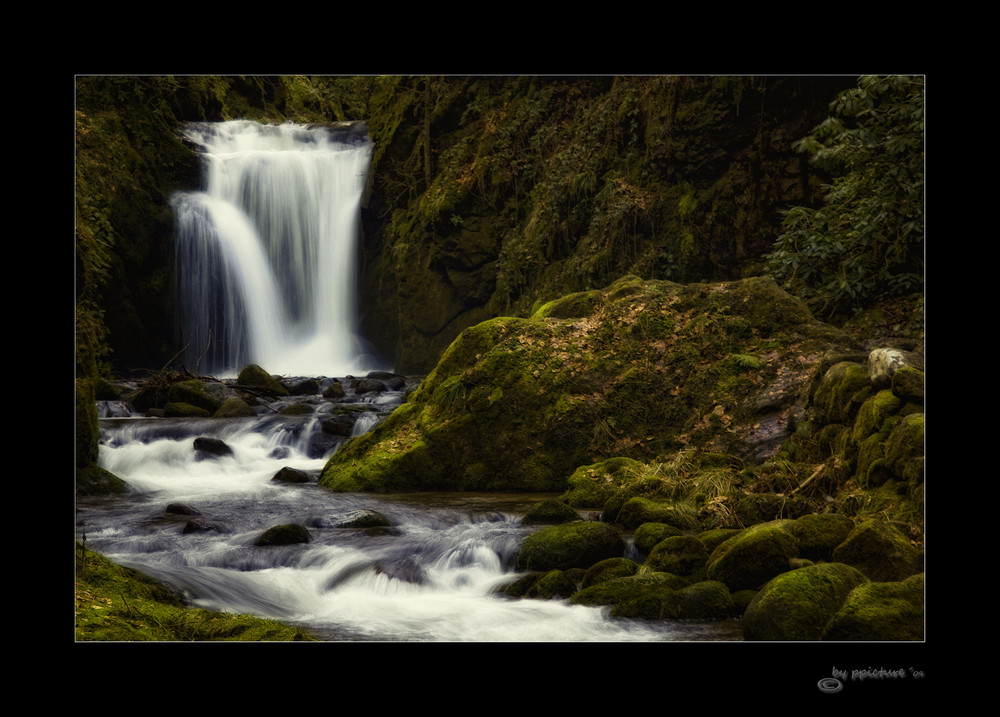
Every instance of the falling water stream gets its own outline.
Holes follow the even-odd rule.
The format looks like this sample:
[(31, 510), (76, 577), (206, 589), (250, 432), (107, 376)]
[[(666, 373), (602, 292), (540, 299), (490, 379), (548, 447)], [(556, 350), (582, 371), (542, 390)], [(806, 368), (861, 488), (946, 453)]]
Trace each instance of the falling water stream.
[[(510, 599), (496, 595), (496, 588), (516, 579), (515, 555), (531, 530), (519, 518), (540, 496), (459, 494), (388, 496), (330, 493), (316, 483), (323, 466), (345, 437), (332, 442), (321, 426), (329, 412), (349, 406), (366, 410), (354, 425), (355, 434), (368, 430), (398, 405), (411, 385), (329, 401), (317, 393), (288, 400), (310, 405), (307, 416), (284, 413), (280, 402), (259, 407), (254, 418), (145, 418), (124, 405), (101, 404), (99, 464), (125, 481), (130, 489), (124, 496), (79, 499), (77, 533), (89, 549), (155, 577), (181, 592), (193, 606), (276, 619), (302, 626), (321, 639), (333, 641), (709, 641), (740, 640), (732, 625), (610, 619), (605, 609), (571, 605), (565, 600)], [(367, 136), (295, 125), (268, 127), (244, 121), (186, 127), (185, 133), (205, 156), (205, 190), (176, 195), (173, 203), (178, 225), (178, 257), (188, 361), (201, 361), (200, 372), (229, 380), (245, 363), (257, 363), (276, 375), (342, 377), (382, 368), (357, 333), (354, 270), (359, 208), (372, 147)], [(292, 522), (307, 527), (309, 542), (286, 546), (259, 547), (254, 543), (267, 528)], [(348, 527), (359, 511), (377, 511), (392, 523), (389, 530)], [(220, 438), (232, 451), (227, 455), (207, 455), (194, 447), (196, 437)], [(306, 472), (309, 482), (288, 484), (273, 479), (285, 467)]]

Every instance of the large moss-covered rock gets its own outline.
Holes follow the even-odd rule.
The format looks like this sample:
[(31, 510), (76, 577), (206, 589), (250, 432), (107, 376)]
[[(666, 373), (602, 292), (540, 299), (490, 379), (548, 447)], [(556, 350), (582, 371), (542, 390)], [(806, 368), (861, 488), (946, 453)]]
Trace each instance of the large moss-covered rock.
[(654, 547), (645, 562), (646, 566), (654, 570), (672, 573), (688, 577), (696, 575), (704, 570), (709, 554), (707, 547), (697, 537), (688, 535), (681, 535), (665, 538)]
[(569, 603), (592, 606), (610, 606), (621, 610), (631, 617), (648, 617), (656, 620), (662, 617), (662, 602), (669, 599), (672, 593), (690, 585), (689, 581), (679, 576), (662, 572), (645, 571), (628, 576), (601, 581), (577, 592), (569, 599)]
[(821, 563), (784, 573), (769, 581), (751, 601), (743, 616), (744, 637), (748, 640), (819, 640), (826, 625), (843, 604), (852, 590), (868, 580), (865, 576), (850, 566), (838, 563)]
[(331, 489), (384, 491), (426, 489), (560, 491), (579, 466), (590, 465), (610, 455), (644, 461), (687, 445), (746, 457), (777, 449), (804, 382), (832, 344), (849, 342), (845, 335), (814, 320), (801, 302), (779, 289), (772, 280), (759, 278), (717, 284), (685, 285), (627, 277), (601, 291), (598, 301), (583, 301), (585, 315), (559, 319), (543, 311), (530, 318), (495, 318), (463, 331), (407, 402), (365, 437), (346, 442), (329, 460), (320, 482)]
[(835, 548), (847, 539), (854, 527), (853, 519), (845, 515), (830, 513), (806, 515), (797, 519), (791, 527), (791, 531), (798, 541), (799, 555), (805, 559), (830, 561)]
[(648, 555), (658, 543), (667, 537), (678, 536), (682, 534), (681, 529), (667, 523), (651, 522), (639, 525), (635, 530), (633, 536), (633, 543), (637, 550)]
[(615, 578), (633, 576), (638, 572), (641, 566), (632, 560), (624, 557), (613, 557), (598, 562), (587, 569), (582, 579), (581, 587), (586, 588)]
[(834, 550), (833, 559), (854, 566), (872, 580), (879, 581), (897, 581), (922, 571), (921, 554), (899, 530), (891, 524), (878, 518), (873, 518), (865, 521), (856, 527), (843, 542)]
[(880, 641), (922, 640), (924, 636), (924, 573), (919, 573), (900, 582), (869, 582), (861, 584), (851, 591), (844, 603), (823, 630), (822, 640), (857, 640)]
[(531, 507), (522, 518), (522, 523), (530, 525), (547, 524), (558, 524), (580, 520), (581, 516), (576, 510), (559, 500), (550, 499), (542, 501)]
[(516, 559), (518, 570), (547, 571), (553, 569), (587, 568), (604, 559), (623, 556), (625, 548), (624, 540), (619, 530), (613, 526), (605, 523), (582, 521), (578, 521), (544, 528), (528, 537), (521, 546)]
[(775, 576), (790, 569), (789, 560), (798, 557), (798, 543), (790, 531), (791, 521), (774, 521), (750, 527), (718, 546), (709, 557), (706, 574), (709, 579), (725, 583), (731, 590), (756, 589)]

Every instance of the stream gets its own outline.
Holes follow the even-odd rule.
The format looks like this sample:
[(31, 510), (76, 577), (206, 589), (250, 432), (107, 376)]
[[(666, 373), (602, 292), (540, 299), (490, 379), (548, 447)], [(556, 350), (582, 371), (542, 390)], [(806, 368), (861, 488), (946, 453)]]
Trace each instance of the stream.
[[(497, 587), (520, 577), (513, 566), (520, 543), (537, 527), (521, 525), (520, 516), (544, 495), (491, 494), (376, 495), (332, 493), (318, 486), (316, 478), (339, 443), (323, 444), (320, 424), (323, 412), (347, 405), (368, 410), (354, 428), (356, 434), (370, 429), (402, 400), (403, 390), (326, 401), (318, 396), (294, 398), (315, 405), (315, 412), (305, 416), (281, 415), (270, 405), (251, 418), (211, 419), (148, 418), (130, 415), (120, 406), (101, 405), (99, 464), (125, 481), (130, 489), (125, 495), (77, 500), (77, 536), (90, 549), (154, 577), (182, 593), (192, 606), (273, 619), (300, 626), (324, 641), (569, 642), (594, 641), (726, 641), (742, 639), (737, 623), (698, 624), (610, 619), (604, 609), (571, 605), (563, 600), (510, 599), (494, 594)], [(253, 544), (268, 527), (298, 522), (309, 530), (308, 543), (263, 547)], [(391, 520), (391, 530), (377, 530), (344, 526), (362, 511), (376, 511)], [(232, 448), (230, 455), (210, 456), (193, 448), (195, 437), (214, 436)], [(306, 472), (312, 479), (303, 483), (277, 482), (273, 476), (286, 467)]]

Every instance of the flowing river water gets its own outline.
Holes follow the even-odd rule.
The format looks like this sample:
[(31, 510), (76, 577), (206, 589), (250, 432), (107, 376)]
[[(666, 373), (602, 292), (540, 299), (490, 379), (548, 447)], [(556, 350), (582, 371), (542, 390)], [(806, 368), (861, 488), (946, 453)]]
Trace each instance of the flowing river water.
[[(496, 595), (496, 588), (519, 577), (514, 564), (519, 545), (534, 528), (521, 524), (520, 517), (544, 495), (464, 494), (375, 495), (331, 493), (315, 482), (329, 455), (338, 448), (322, 442), (322, 412), (345, 405), (307, 396), (295, 400), (312, 404), (317, 411), (307, 416), (282, 416), (269, 407), (255, 418), (201, 419), (102, 417), (99, 463), (128, 483), (129, 493), (117, 497), (80, 499), (77, 506), (77, 534), (88, 548), (159, 579), (184, 594), (192, 606), (275, 619), (304, 627), (324, 641), (568, 642), (591, 641), (724, 641), (741, 639), (735, 623), (698, 624), (611, 619), (604, 609), (570, 605), (564, 600), (512, 599)], [(402, 390), (346, 398), (347, 404), (369, 409), (354, 431), (366, 431), (402, 400)], [(269, 527), (290, 523), (303, 524), (310, 534), (307, 544), (259, 547), (253, 543)], [(378, 511), (393, 523), (390, 530), (342, 527), (361, 511)], [(232, 449), (230, 456), (208, 456), (194, 449), (195, 437), (218, 437)], [(283, 483), (272, 479), (285, 466), (307, 472), (312, 479), (305, 483)]]

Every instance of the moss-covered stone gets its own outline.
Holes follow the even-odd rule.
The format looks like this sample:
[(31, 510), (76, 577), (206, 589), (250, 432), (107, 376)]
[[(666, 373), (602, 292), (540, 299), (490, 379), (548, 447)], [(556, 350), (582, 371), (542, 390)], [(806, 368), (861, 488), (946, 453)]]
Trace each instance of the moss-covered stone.
[(613, 520), (629, 529), (634, 529), (645, 523), (664, 523), (679, 529), (684, 529), (692, 527), (688, 513), (680, 509), (671, 502), (655, 500), (643, 497), (635, 497), (626, 501), (616, 516), (612, 515), (610, 510), (604, 510), (605, 520)]
[(769, 581), (751, 601), (743, 616), (744, 637), (748, 640), (784, 640), (788, 641), (819, 640), (826, 625), (843, 604), (852, 590), (867, 581), (866, 577), (853, 567), (838, 563), (823, 563), (783, 573)]
[(834, 549), (845, 541), (855, 526), (854, 520), (848, 516), (831, 513), (823, 513), (804, 516), (797, 519), (791, 527), (791, 533), (797, 538), (800, 556), (807, 559), (828, 561), (832, 560)]
[(852, 590), (841, 607), (826, 625), (822, 633), (822, 639), (845, 641), (851, 640), (866, 641), (911, 641), (924, 639), (924, 573), (919, 573), (900, 582), (870, 582), (861, 584)]
[(867, 392), (870, 388), (868, 372), (864, 365), (851, 361), (841, 361), (830, 367), (822, 378), (812, 397), (812, 402), (821, 423), (848, 423), (852, 422), (860, 406), (867, 397)]
[(629, 617), (649, 617), (653, 619), (659, 619), (663, 617), (662, 603), (674, 592), (688, 586), (689, 581), (681, 577), (667, 573), (642, 571), (634, 575), (609, 579), (582, 589), (568, 599), (571, 604), (594, 606), (611, 606), (622, 609)]
[(894, 426), (885, 443), (885, 461), (893, 475), (914, 485), (923, 484), (924, 472), (924, 414), (920, 412), (905, 416)]
[(654, 547), (643, 565), (653, 570), (672, 573), (686, 577), (692, 577), (703, 574), (710, 553), (704, 543), (694, 536), (681, 535), (665, 538)]
[(586, 588), (615, 578), (633, 576), (638, 572), (641, 566), (634, 561), (624, 557), (613, 557), (597, 562), (586, 570), (581, 582), (581, 587)]
[(846, 563), (855, 567), (873, 581), (897, 581), (923, 571), (920, 552), (901, 532), (888, 522), (878, 518), (873, 518), (865, 521), (856, 527), (849, 535), (833, 552), (833, 559), (838, 562)]
[(215, 411), (214, 417), (219, 418), (253, 417), (257, 414), (252, 407), (243, 399), (239, 397), (232, 397), (223, 402), (221, 406)]
[(706, 574), (708, 579), (723, 582), (732, 590), (756, 589), (775, 576), (789, 569), (789, 560), (798, 556), (798, 542), (789, 530), (792, 521), (773, 521), (748, 528), (718, 546), (709, 557)]
[(588, 568), (602, 560), (613, 557), (623, 557), (625, 543), (619, 530), (612, 525), (596, 522), (578, 521), (544, 528), (528, 537), (521, 546), (516, 559), (518, 570), (548, 571), (553, 569)]
[(577, 591), (576, 583), (562, 570), (554, 569), (541, 574), (524, 593), (525, 598), (550, 600), (555, 599), (564, 599), (569, 597)]
[(285, 396), (289, 395), (288, 389), (279, 381), (268, 373), (261, 367), (255, 364), (249, 364), (242, 369), (237, 377), (237, 381), (239, 385), (247, 386), (262, 389), (268, 393), (278, 396)]
[(530, 508), (522, 518), (521, 522), (528, 525), (545, 524), (557, 524), (580, 520), (581, 516), (576, 510), (559, 500), (550, 499), (539, 502)]
[(635, 530), (633, 536), (633, 542), (636, 548), (641, 552), (647, 554), (661, 541), (668, 537), (681, 535), (681, 529), (667, 523), (653, 522), (640, 524)]

